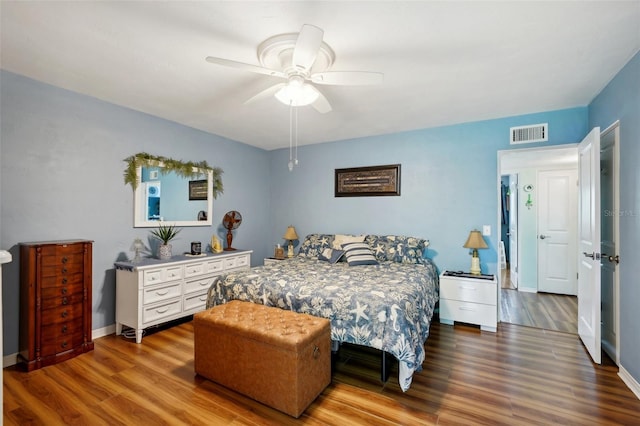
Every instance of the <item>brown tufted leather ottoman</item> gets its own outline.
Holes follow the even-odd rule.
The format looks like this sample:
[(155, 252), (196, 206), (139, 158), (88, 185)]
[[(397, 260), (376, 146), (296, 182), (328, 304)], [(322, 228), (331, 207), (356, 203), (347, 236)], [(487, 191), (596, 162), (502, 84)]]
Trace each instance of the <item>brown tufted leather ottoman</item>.
[(248, 302), (232, 301), (225, 304), (194, 314), (194, 361), (196, 373), (292, 416), (299, 417), (331, 381), (330, 343), (330, 325), (329, 320)]

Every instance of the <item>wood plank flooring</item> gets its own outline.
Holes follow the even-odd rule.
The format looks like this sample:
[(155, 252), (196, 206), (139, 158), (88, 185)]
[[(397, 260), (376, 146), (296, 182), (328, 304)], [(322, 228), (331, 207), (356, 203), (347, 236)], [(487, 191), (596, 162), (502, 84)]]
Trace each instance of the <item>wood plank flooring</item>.
[(577, 334), (578, 302), (575, 296), (560, 295), (547, 293), (529, 293), (511, 289), (501, 289), (500, 312), (500, 321), (515, 324), (551, 330)]
[(446, 326), (434, 321), (426, 347), (427, 355), (423, 371), (415, 374), (411, 389), (405, 393), (399, 389), (396, 370), (385, 386), (379, 380), (379, 353), (345, 345), (341, 350), (332, 382), (299, 419), (295, 419), (195, 375), (193, 369), (193, 323), (188, 322), (145, 336), (141, 345), (114, 334), (95, 340), (95, 350), (60, 364), (27, 373), (11, 368), (4, 369), (4, 425), (360, 425), (538, 425), (561, 424), (596, 425), (640, 425), (640, 402), (617, 376), (617, 366), (592, 364), (576, 335), (500, 323), (497, 333), (488, 333), (467, 325)]

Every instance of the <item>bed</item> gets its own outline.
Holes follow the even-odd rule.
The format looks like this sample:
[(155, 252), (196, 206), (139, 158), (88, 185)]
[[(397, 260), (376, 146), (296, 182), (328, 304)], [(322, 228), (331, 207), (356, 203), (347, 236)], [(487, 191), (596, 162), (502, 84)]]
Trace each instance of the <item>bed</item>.
[(424, 347), (438, 294), (438, 275), (434, 263), (422, 255), (429, 242), (418, 238), (388, 235), (353, 236), (325, 234), (311, 234), (305, 238), (296, 257), (264, 266), (220, 276), (210, 287), (207, 299), (207, 308), (235, 300), (242, 300), (309, 314), (329, 319), (331, 323), (331, 338), (334, 343), (349, 343), (371, 347), (393, 355), (399, 362), (399, 385), (406, 392), (411, 385), (413, 373), (420, 370), (425, 357)]

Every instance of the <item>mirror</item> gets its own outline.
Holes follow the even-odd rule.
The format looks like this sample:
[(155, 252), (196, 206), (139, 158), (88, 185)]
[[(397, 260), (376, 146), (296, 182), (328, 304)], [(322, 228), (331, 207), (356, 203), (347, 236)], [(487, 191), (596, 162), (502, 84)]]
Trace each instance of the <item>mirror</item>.
[(160, 162), (157, 166), (144, 166), (136, 168), (136, 176), (137, 184), (134, 195), (134, 227), (157, 227), (161, 221), (184, 227), (193, 226), (212, 226), (213, 200), (213, 171), (194, 168), (195, 176), (187, 178), (180, 176), (174, 171), (166, 172), (162, 171), (163, 166)]

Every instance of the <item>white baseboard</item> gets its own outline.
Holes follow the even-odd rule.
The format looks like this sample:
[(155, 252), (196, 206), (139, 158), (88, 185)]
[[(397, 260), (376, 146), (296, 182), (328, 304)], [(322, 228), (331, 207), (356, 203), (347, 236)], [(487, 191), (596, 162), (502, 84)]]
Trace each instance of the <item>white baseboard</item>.
[(517, 290), (524, 293), (524, 292), (529, 293), (537, 293), (537, 289), (528, 287), (518, 287), (518, 289)]
[(620, 366), (618, 374), (623, 381), (635, 395), (640, 400), (640, 383), (633, 378), (624, 367)]
[(109, 335), (115, 333), (115, 324), (114, 324), (107, 326), (100, 329), (96, 329), (92, 330), (92, 340)]
[[(92, 340), (109, 335), (115, 333), (115, 324), (99, 329), (92, 330)], [(9, 367), (17, 364), (17, 359), (18, 353), (8, 355), (4, 356), (2, 364), (3, 368)]]

